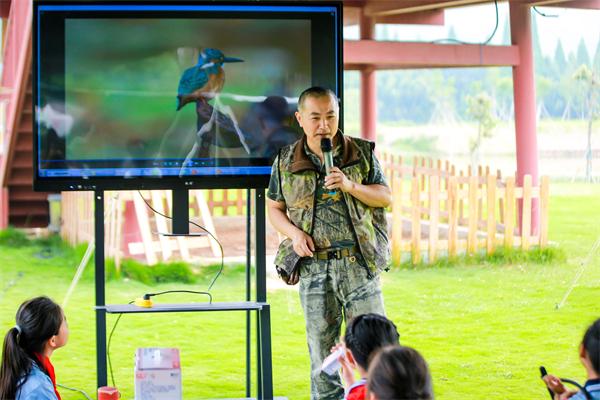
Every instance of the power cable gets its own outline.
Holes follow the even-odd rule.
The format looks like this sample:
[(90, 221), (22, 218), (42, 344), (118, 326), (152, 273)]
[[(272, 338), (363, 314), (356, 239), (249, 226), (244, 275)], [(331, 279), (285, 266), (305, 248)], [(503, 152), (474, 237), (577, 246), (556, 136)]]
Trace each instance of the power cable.
[(57, 383), (57, 386), (68, 390), (78, 392), (82, 394), (87, 400), (93, 400), (86, 392), (80, 389), (69, 387), (65, 385)]
[[(188, 219), (188, 223), (189, 223), (197, 227), (207, 233), (219, 246), (221, 254), (221, 264), (219, 270), (209, 285), (208, 290), (209, 292), (217, 279), (221, 274), (223, 270), (224, 266), (224, 253), (223, 248), (219, 240), (208, 230), (204, 227)], [(139, 190), (138, 191), (140, 196), (148, 208), (154, 212), (154, 213), (159, 215), (172, 221), (172, 217), (166, 215), (158, 211), (152, 207)]]
[(546, 14), (538, 10), (539, 9), (535, 6), (532, 7), (535, 12), (543, 17), (552, 18), (558, 18), (559, 16), (560, 15), (552, 14)]
[[(115, 322), (108, 337), (107, 348), (107, 358), (109, 371), (111, 379), (112, 386), (116, 388), (111, 358), (110, 353), (110, 349), (113, 335), (119, 322), (121, 318), (124, 314), (120, 313)], [(173, 293), (188, 293), (206, 295), (209, 297), (209, 304), (212, 304), (212, 296), (210, 293), (201, 291), (181, 290), (170, 290), (161, 292), (153, 293), (148, 293), (144, 294), (143, 298), (147, 300), (154, 296), (159, 296), (164, 294)], [(132, 304), (136, 301), (131, 301), (127, 304)]]
[(434, 44), (450, 42), (454, 43), (470, 45), (487, 45), (492, 39), (495, 35), (497, 31), (499, 24), (499, 12), (497, 0), (494, 1), (495, 7), (495, 15), (496, 17), (495, 26), (492, 32), (488, 38), (483, 42), (469, 42), (451, 38), (438, 39), (430, 42)]

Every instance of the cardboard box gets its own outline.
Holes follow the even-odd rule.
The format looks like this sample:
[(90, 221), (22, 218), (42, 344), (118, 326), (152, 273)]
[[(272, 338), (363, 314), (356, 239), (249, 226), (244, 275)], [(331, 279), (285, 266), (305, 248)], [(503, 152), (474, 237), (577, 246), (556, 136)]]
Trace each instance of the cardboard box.
[(182, 395), (181, 372), (180, 365), (179, 350), (174, 348), (138, 348), (136, 352), (135, 367), (135, 400), (182, 400)]

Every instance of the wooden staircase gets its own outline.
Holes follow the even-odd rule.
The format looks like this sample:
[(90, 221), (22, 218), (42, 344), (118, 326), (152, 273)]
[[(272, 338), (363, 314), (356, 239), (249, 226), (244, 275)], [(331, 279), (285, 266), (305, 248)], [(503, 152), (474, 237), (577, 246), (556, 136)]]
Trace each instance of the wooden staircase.
[(6, 37), (4, 45), (2, 63), (2, 98), (8, 103), (7, 110), (4, 142), (2, 144), (3, 150), (0, 154), (0, 229), (9, 225), (22, 228), (47, 227), (49, 222), (49, 214), (48, 193), (33, 192), (33, 131), (31, 42), (31, 1), (13, 1), (8, 2), (10, 9), (7, 22)]
[(8, 189), (8, 222), (11, 226), (27, 228), (32, 227), (47, 227), (49, 222), (49, 214), (48, 193), (33, 192), (33, 130), (31, 74), (27, 74), (28, 78), (26, 79), (23, 104), (20, 115), (17, 116), (17, 121), (14, 141), (12, 147), (8, 150), (12, 153), (11, 162), (7, 167), (7, 180), (5, 184)]

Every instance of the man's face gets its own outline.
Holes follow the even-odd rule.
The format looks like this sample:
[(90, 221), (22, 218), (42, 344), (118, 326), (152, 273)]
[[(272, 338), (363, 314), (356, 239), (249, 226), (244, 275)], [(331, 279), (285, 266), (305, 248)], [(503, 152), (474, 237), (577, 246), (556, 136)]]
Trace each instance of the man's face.
[(319, 147), (321, 139), (326, 138), (333, 139), (338, 130), (339, 120), (339, 108), (335, 99), (329, 96), (313, 97), (312, 96), (305, 98), (304, 102), (299, 111), (295, 114), (299, 124), (305, 133), (310, 147)]

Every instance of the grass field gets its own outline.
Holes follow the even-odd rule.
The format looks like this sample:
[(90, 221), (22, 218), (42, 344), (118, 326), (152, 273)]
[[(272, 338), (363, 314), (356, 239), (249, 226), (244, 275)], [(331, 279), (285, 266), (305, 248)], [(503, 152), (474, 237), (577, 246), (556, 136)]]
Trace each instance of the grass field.
[[(565, 251), (568, 260), (564, 263), (539, 265), (479, 265), (395, 270), (383, 276), (387, 315), (398, 324), (402, 343), (417, 348), (430, 363), (436, 397), (442, 399), (546, 399), (547, 393), (539, 378), (538, 366), (545, 365), (549, 372), (584, 381), (583, 370), (577, 357), (577, 346), (587, 325), (600, 315), (600, 250), (591, 257), (583, 275), (562, 308), (556, 309), (600, 234), (600, 185), (551, 184), (551, 208), (550, 239)], [(184, 399), (243, 397), (245, 377), (245, 315), (241, 313), (197, 313), (160, 315), (125, 315), (114, 333), (111, 350), (115, 381), (125, 399), (133, 398), (133, 356), (136, 348), (146, 346), (177, 347), (181, 348)], [(37, 247), (12, 248), (0, 247), (0, 330), (2, 334), (14, 324), (14, 311), (24, 299), (45, 293), (61, 303), (75, 270), (79, 253), (65, 250), (48, 254)], [(296, 289), (271, 289), (267, 297), (272, 307), (273, 358), (275, 394), (293, 399), (308, 399), (309, 367), (304, 331), (304, 321)], [(71, 333), (69, 344), (52, 356), (59, 382), (95, 393), (95, 352), (93, 279), (90, 266), (66, 307)], [(201, 290), (210, 282), (208, 277), (193, 285), (165, 284), (151, 287), (132, 281), (110, 281), (107, 285), (107, 303), (125, 303), (147, 292), (179, 288)], [(227, 268), (212, 290), (215, 301), (238, 301), (244, 299), (244, 279), (240, 268)], [(163, 302), (205, 301), (186, 295), (171, 295), (156, 299)], [(62, 389), (63, 400), (84, 398)], [(108, 316), (108, 328), (112, 327), (114, 316)]]

